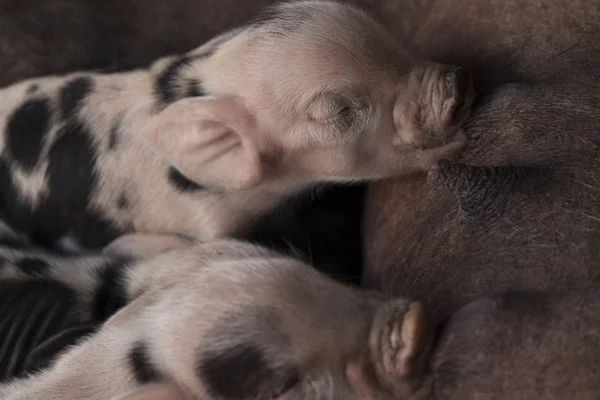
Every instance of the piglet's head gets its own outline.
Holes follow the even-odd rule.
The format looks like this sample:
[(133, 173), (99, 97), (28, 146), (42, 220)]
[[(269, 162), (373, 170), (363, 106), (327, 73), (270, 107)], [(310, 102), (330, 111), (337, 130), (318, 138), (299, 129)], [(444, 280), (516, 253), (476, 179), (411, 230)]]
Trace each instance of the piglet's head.
[[(174, 121), (184, 127), (161, 126), (153, 130), (155, 144), (185, 175), (206, 186), (216, 185), (230, 189), (247, 189), (266, 182), (304, 182), (373, 180), (427, 170), (441, 158), (450, 158), (465, 145), (466, 139), (460, 127), (468, 116), (474, 94), (469, 73), (463, 69), (423, 61), (412, 55), (396, 41), (384, 27), (366, 13), (350, 5), (327, 1), (308, 0), (281, 4), (271, 9), (238, 35), (222, 44), (203, 65), (202, 86), (212, 97), (185, 100), (166, 109), (174, 117), (162, 120)], [(178, 131), (177, 139), (164, 133)], [(194, 112), (183, 112), (186, 107)]]
[(441, 158), (450, 157), (464, 146), (466, 139), (460, 128), (468, 116), (474, 97), (470, 74), (461, 68), (422, 61), (408, 52), (372, 17), (351, 6), (325, 1), (305, 1), (284, 4), (277, 7), (249, 31), (248, 37), (240, 47), (236, 83), (235, 91), (257, 122), (256, 144), (266, 163), (270, 163), (275, 173), (300, 176), (310, 180), (341, 181), (384, 178), (427, 169)]

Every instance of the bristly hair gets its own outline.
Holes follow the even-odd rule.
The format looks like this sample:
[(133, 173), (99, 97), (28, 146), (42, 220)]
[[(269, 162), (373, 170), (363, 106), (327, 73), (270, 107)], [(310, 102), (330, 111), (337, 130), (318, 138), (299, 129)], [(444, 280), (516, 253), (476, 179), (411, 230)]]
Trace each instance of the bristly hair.
[(277, 35), (284, 35), (289, 33), (298, 28), (318, 10), (318, 5), (324, 1), (320, 0), (284, 0), (267, 7), (263, 11), (250, 21), (250, 26), (257, 28), (264, 29), (267, 33)]

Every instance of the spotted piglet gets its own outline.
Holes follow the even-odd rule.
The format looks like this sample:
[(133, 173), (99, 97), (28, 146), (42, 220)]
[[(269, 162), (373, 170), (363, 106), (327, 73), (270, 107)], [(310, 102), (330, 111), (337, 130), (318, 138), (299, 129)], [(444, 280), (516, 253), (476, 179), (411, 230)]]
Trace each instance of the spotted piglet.
[(124, 233), (176, 234), (202, 239), (244, 234), (258, 218), (295, 195), (320, 183), (374, 180), (426, 170), (441, 158), (450, 157), (466, 143), (460, 127), (468, 115), (473, 96), (469, 74), (463, 69), (421, 60), (401, 46), (380, 23), (366, 13), (350, 5), (328, 1), (309, 0), (284, 3), (272, 7), (245, 26), (229, 31), (189, 53), (159, 59), (147, 68), (117, 73), (79, 72), (64, 76), (39, 77), (0, 90), (0, 192), (1, 217), (11, 226), (42, 245), (69, 253), (100, 248)]
[[(600, 340), (600, 292), (597, 281), (588, 287), (558, 291), (507, 292), (471, 301), (433, 329), (429, 324), (427, 312), (417, 303), (342, 285), (299, 261), (258, 246), (234, 240), (221, 240), (166, 250), (158, 256), (131, 258), (126, 262), (112, 257), (71, 257), (71, 263), (49, 264), (41, 269), (41, 252), (35, 268), (26, 273), (25, 265), (33, 265), (31, 257), (26, 264), (15, 254), (15, 261), (0, 267), (0, 277), (33, 281), (50, 280), (72, 291), (82, 315), (97, 313), (98, 298), (113, 306), (110, 319), (98, 328), (76, 333), (78, 337), (39, 372), (14, 382), (0, 384), (1, 400), (115, 399), (178, 400), (278, 399), (283, 400), (456, 400), (505, 399), (596, 400), (600, 389), (598, 375)], [(115, 242), (116, 247), (141, 256), (148, 251), (147, 242), (129, 237), (126, 244)], [(55, 349), (57, 341), (44, 342), (33, 354)]]
[[(402, 299), (388, 299), (376, 293), (346, 286), (334, 281), (302, 262), (252, 244), (231, 240), (219, 240), (170, 251), (129, 264), (121, 280), (123, 287), (121, 295), (128, 303), (100, 328), (63, 352), (49, 368), (37, 374), (0, 386), (0, 398), (5, 400), (126, 399), (304, 399), (359, 400), (375, 389), (380, 400), (392, 400), (412, 395), (424, 369), (432, 338), (426, 312), (420, 304)], [(57, 280), (77, 290), (83, 300), (101, 284), (93, 279), (111, 267), (91, 264), (80, 266), (79, 277), (88, 285), (78, 285), (66, 278), (67, 274), (56, 274)]]

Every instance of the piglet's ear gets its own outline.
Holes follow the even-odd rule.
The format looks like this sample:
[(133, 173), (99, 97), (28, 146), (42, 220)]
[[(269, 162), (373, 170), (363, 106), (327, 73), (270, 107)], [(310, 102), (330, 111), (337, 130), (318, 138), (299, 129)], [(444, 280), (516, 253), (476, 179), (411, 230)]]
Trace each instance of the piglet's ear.
[(224, 98), (205, 97), (185, 99), (175, 102), (159, 113), (151, 117), (146, 125), (143, 133), (146, 140), (173, 166), (190, 179), (204, 186), (221, 188), (227, 190), (246, 189), (255, 186), (261, 182), (263, 175), (262, 167), (256, 141), (257, 131), (254, 116), (235, 98)]

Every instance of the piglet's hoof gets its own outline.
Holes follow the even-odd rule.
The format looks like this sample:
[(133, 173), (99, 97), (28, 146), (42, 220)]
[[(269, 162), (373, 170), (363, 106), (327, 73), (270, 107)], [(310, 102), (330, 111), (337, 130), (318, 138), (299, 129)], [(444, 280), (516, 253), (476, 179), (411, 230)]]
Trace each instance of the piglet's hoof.
[(375, 364), (379, 366), (380, 371), (393, 382), (398, 379), (407, 379), (423, 371), (424, 359), (427, 355), (433, 338), (433, 332), (429, 319), (428, 313), (420, 303), (414, 302), (399, 301), (390, 303), (381, 310), (376, 318), (372, 339), (373, 353), (375, 357)]

